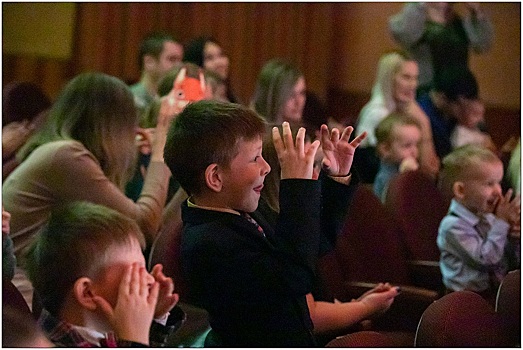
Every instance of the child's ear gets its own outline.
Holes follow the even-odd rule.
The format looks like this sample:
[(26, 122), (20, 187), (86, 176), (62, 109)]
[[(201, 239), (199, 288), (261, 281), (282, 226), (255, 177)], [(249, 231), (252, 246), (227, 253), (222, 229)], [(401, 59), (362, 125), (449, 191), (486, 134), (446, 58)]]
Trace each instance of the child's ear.
[(96, 309), (97, 305), (93, 300), (93, 298), (95, 295), (92, 289), (92, 280), (86, 277), (81, 277), (75, 281), (73, 288), (74, 297), (81, 306), (93, 312)]
[(205, 174), (205, 178), (206, 184), (208, 188), (215, 192), (220, 192), (222, 188), (222, 181), (220, 171), (218, 164), (214, 163), (209, 165), (206, 169)]
[(464, 183), (460, 181), (455, 181), (452, 187), (452, 191), (454, 195), (457, 199), (462, 199), (464, 195)]

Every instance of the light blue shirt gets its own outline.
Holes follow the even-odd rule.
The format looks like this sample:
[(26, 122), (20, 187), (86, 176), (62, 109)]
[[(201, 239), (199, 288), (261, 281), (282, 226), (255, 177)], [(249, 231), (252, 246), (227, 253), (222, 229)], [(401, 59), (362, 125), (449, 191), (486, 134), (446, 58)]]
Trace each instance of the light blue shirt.
[(453, 198), (450, 205), (448, 214), (441, 221), (438, 232), (437, 244), (441, 252), (440, 259), (440, 267), (443, 277), (443, 282), (447, 288), (455, 291), (466, 290), (481, 292), (491, 287), (489, 273), (494, 273), (499, 281), (506, 273), (505, 250), (507, 243), (507, 235), (510, 227), (507, 222), (490, 213), (484, 216), (491, 226), (485, 238), (481, 236), (475, 227), (481, 219)]
[(390, 180), (399, 173), (399, 164), (394, 164), (388, 163), (381, 161), (380, 163), (380, 167), (373, 184), (373, 188), (374, 192), (379, 199), (384, 203), (385, 201), (386, 194)]

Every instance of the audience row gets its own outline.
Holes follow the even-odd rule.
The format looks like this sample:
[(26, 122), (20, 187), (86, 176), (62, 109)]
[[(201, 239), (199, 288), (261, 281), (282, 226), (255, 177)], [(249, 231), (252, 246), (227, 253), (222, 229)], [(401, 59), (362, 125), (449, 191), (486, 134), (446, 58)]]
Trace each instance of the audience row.
[[(437, 238), (443, 282), (448, 291), (472, 290), (491, 301), (508, 269), (519, 268), (520, 208), (517, 146), (511, 161), (496, 149), (483, 124), (484, 109), (475, 77), (469, 69), (436, 66), (427, 91), (418, 90), (419, 63), (403, 51), (390, 52), (381, 56), (371, 97), (354, 126), (337, 125), (323, 115), (309, 120), (304, 110), (307, 99), (306, 76), (292, 63), (279, 59), (270, 60), (261, 68), (252, 101), (244, 105), (238, 103), (229, 80), (229, 61), (216, 39), (201, 36), (184, 47), (167, 34), (154, 34), (145, 38), (139, 52), (141, 81), (129, 87), (119, 79), (102, 73), (81, 73), (70, 81), (54, 103), (44, 99), (3, 127), (4, 162), (14, 160), (9, 168), (3, 166), (3, 279), (13, 283), (40, 318), (39, 324), (53, 344), (65, 346), (97, 345), (101, 346), (160, 345), (186, 321), (172, 277), (164, 275), (160, 264), (147, 271), (145, 259), (160, 230), (171, 226), (181, 205), (183, 228), (180, 250), (182, 275), (189, 291), (187, 301), (208, 311), (211, 330), (205, 340), (207, 346), (287, 347), (322, 345), (321, 335), (339, 332), (387, 312), (401, 289), (384, 280), (354, 300), (325, 300), (318, 272), (318, 260), (335, 249), (357, 187), (371, 183), (377, 196), (384, 201), (390, 181), (401, 173), (417, 170), (428, 175), (450, 200), (449, 214), (442, 219)], [(501, 185), (505, 178), (517, 186), (504, 192)], [(479, 7), (470, 5), (472, 15), (483, 20)]]

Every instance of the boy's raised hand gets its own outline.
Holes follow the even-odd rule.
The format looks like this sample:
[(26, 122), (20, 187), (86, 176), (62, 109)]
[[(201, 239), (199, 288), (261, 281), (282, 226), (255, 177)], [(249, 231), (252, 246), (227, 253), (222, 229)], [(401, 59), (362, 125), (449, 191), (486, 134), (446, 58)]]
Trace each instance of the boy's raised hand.
[(321, 127), (321, 143), (324, 155), (322, 162), (322, 168), (329, 176), (348, 176), (353, 161), (355, 150), (366, 137), (367, 133), (365, 132), (355, 138), (352, 142), (348, 142), (354, 128), (351, 126), (346, 127), (341, 134), (337, 128), (333, 128), (330, 133), (327, 125), (323, 124)]
[(157, 264), (152, 268), (151, 274), (159, 285), (159, 294), (154, 316), (155, 319), (163, 316), (169, 312), (177, 303), (179, 300), (179, 295), (174, 293), (174, 283), (171, 277), (166, 277), (163, 273), (163, 267), (161, 264)]
[(297, 178), (306, 179), (312, 179), (313, 172), (314, 158), (320, 144), (320, 141), (314, 141), (306, 151), (305, 148), (305, 128), (301, 127), (298, 131), (295, 143), (293, 140), (292, 133), (288, 122), (284, 122), (282, 125), (282, 131), (283, 135), (280, 135), (279, 129), (275, 126), (272, 131), (273, 142), (277, 153), (281, 168), (281, 179)]
[(120, 283), (117, 302), (114, 308), (103, 298), (99, 296), (92, 297), (94, 301), (110, 324), (119, 339), (132, 341), (147, 345), (149, 344), (149, 332), (158, 298), (159, 289), (159, 285), (156, 281), (150, 286), (151, 278), (146, 269), (138, 263), (134, 263), (128, 267), (124, 274)]

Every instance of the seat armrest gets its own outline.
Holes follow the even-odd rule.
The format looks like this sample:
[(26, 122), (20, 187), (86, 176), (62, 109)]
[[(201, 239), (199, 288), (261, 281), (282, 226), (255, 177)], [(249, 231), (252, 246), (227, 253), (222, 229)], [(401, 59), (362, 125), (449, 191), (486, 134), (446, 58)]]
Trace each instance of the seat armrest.
[[(377, 330), (390, 331), (400, 331), (415, 332), (419, 320), (425, 309), (433, 302), (439, 298), (439, 294), (437, 291), (410, 285), (399, 285), (401, 292), (395, 299), (389, 310), (384, 314), (372, 320), (373, 328)], [(345, 300), (340, 301), (349, 301), (357, 298), (370, 289), (374, 287), (377, 283), (358, 281), (347, 281), (344, 283), (345, 289)]]
[(440, 296), (444, 296), (445, 288), (442, 281), (442, 276), (440, 268), (438, 261), (420, 260), (408, 260), (409, 275), (413, 285), (420, 287), (429, 289), (434, 290), (438, 292)]

